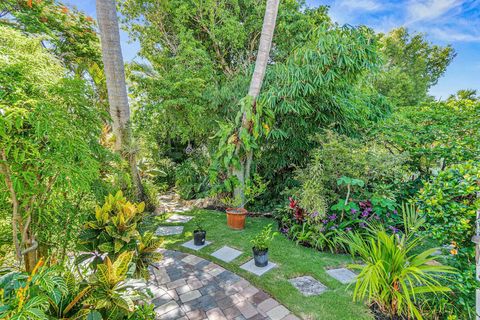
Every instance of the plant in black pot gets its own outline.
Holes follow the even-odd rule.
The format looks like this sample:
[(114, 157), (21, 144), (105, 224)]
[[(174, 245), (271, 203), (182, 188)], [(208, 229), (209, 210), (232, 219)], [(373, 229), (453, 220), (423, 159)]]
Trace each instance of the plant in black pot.
[(271, 243), (273, 239), (278, 233), (272, 231), (272, 224), (268, 224), (270, 225), (265, 226), (262, 231), (258, 234), (251, 240), (255, 266), (260, 267), (264, 267), (268, 265), (268, 250)]
[(195, 228), (193, 232), (194, 244), (196, 246), (201, 246), (205, 245), (206, 237), (206, 232), (200, 222), (196, 221), (198, 222), (195, 222)]

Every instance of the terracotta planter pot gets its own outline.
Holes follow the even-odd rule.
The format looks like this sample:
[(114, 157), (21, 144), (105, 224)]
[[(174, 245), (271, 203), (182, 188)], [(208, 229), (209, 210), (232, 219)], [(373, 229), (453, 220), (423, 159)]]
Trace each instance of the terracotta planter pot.
[(227, 217), (227, 224), (231, 229), (238, 230), (243, 230), (245, 225), (245, 220), (247, 212), (248, 211), (243, 208), (228, 208), (226, 209)]

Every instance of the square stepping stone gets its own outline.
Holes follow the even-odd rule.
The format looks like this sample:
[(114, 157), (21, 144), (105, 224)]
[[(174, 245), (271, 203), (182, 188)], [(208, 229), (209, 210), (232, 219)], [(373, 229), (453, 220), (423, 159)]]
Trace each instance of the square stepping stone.
[(182, 244), (182, 246), (193, 250), (197, 251), (207, 246), (212, 243), (209, 241), (205, 241), (204, 245), (198, 246), (194, 244), (194, 240), (191, 240), (187, 242)]
[(176, 214), (174, 214), (169, 217), (169, 218), (165, 220), (165, 222), (170, 223), (185, 223), (190, 221), (193, 217), (191, 216), (182, 215)]
[(321, 294), (327, 290), (327, 287), (320, 282), (314, 278), (310, 276), (300, 276), (302, 277), (297, 277), (289, 280), (290, 283), (305, 296), (313, 296)]
[(258, 276), (260, 276), (264, 274), (277, 266), (275, 263), (271, 262), (269, 262), (267, 266), (263, 267), (259, 267), (255, 266), (254, 261), (253, 259), (249, 261), (241, 266), (241, 268), (254, 274)]
[(160, 236), (177, 235), (182, 233), (184, 227), (182, 226), (161, 226), (157, 229), (155, 234)]
[(348, 284), (352, 283), (356, 281), (356, 274), (350, 270), (346, 268), (340, 268), (336, 269), (331, 269), (326, 271), (329, 275), (337, 280), (343, 284)]
[(217, 258), (218, 259), (226, 262), (230, 262), (242, 254), (242, 252), (240, 251), (227, 246), (225, 246), (211, 254), (212, 256)]

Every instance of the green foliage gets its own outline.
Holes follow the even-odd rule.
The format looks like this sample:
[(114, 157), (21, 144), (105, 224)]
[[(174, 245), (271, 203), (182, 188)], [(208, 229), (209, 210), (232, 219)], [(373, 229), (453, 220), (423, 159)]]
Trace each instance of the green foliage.
[[(413, 317), (417, 319), (423, 319), (421, 312), (418, 308), (419, 299), (426, 293), (432, 293), (436, 294), (451, 291), (448, 287), (442, 286), (440, 280), (443, 273), (453, 273), (453, 268), (432, 263), (437, 258), (432, 254), (437, 250), (433, 248), (417, 254), (413, 251), (421, 243), (421, 238), (410, 232), (401, 235), (397, 234), (390, 235), (382, 228), (374, 228), (367, 234), (350, 233), (343, 236), (343, 240), (353, 255), (358, 255), (365, 265), (351, 265), (351, 267), (360, 271), (354, 288), (354, 300), (360, 300), (367, 299), (368, 302), (376, 305), (380, 311), (392, 317), (399, 316)], [(409, 226), (406, 230), (412, 230)], [(407, 219), (407, 223), (412, 222)]]
[[(232, 190), (236, 185), (235, 179), (228, 179), (224, 180), (223, 185), (218, 188), (214, 189), (214, 195), (218, 196), (219, 195), (221, 196), (220, 201), (228, 207), (231, 208), (238, 208), (242, 206), (250, 203), (258, 197), (265, 192), (267, 185), (261, 178), (258, 174), (254, 174), (252, 178), (246, 181), (244, 188), (243, 199), (240, 195), (235, 196), (231, 196), (230, 194)], [(227, 193), (224, 193), (226, 189)], [(235, 182), (230, 182), (233, 180)]]
[(143, 202), (137, 205), (126, 200), (121, 191), (118, 191), (115, 196), (110, 195), (105, 198), (105, 204), (101, 207), (97, 207), (95, 211), (94, 219), (86, 223), (85, 227), (80, 236), (79, 244), (83, 250), (90, 251), (98, 251), (102, 253), (107, 253), (110, 257), (115, 257), (126, 251), (133, 251), (136, 246), (136, 241), (140, 238), (140, 234), (137, 229), (139, 223), (145, 206)]
[[(269, 136), (268, 143), (260, 161), (261, 173), (268, 179), (276, 180), (276, 175), (285, 175), (291, 173), (295, 166), (304, 166), (310, 155), (308, 151), (318, 146), (318, 141), (310, 138), (322, 129), (332, 129), (338, 132), (354, 135), (389, 112), (389, 106), (364, 80), (367, 75), (378, 69), (379, 60), (373, 31), (365, 27), (355, 28), (324, 25), (313, 30), (304, 45), (295, 49), (284, 63), (275, 64), (267, 77), (266, 90), (262, 97), (266, 106), (274, 111), (275, 117), (275, 124)], [(278, 193), (283, 190), (273, 189)]]
[(162, 254), (157, 250), (163, 245), (163, 239), (157, 237), (151, 232), (145, 232), (141, 237), (137, 244), (136, 257), (136, 265), (135, 269), (136, 275), (148, 280), (149, 274), (148, 266), (149, 266), (157, 262), (162, 259)]
[(134, 303), (146, 297), (144, 293), (136, 289), (128, 283), (127, 275), (133, 256), (133, 252), (125, 252), (118, 257), (113, 264), (107, 256), (105, 263), (99, 265), (95, 273), (91, 274), (88, 280), (78, 279), (70, 272), (59, 265), (48, 266), (41, 259), (31, 274), (20, 272), (11, 272), (0, 277), (0, 317), (11, 320), (20, 319), (44, 320), (50, 319), (151, 319), (146, 316), (152, 315), (152, 307), (144, 303), (142, 308)]
[(457, 284), (454, 289), (455, 294), (453, 298), (456, 311), (452, 311), (450, 307), (448, 312), (459, 312), (463, 317), (474, 311), (474, 294), (476, 286), (474, 262), (475, 258), (475, 246), (471, 239), (475, 232), (476, 211), (480, 209), (480, 200), (477, 195), (480, 190), (480, 167), (478, 162), (467, 162), (463, 164), (450, 166), (429, 181), (425, 182), (418, 195), (418, 202), (420, 211), (426, 218), (426, 233), (442, 245), (452, 244), (453, 248), (447, 262), (462, 272), (453, 278)]
[(269, 247), (274, 238), (278, 233), (272, 231), (273, 226), (274, 225), (270, 224), (264, 227), (261, 232), (256, 235), (251, 241), (252, 244), (254, 249), (258, 251), (264, 251), (268, 250)]
[(199, 151), (195, 151), (184, 161), (175, 168), (175, 189), (183, 199), (191, 199), (197, 197), (201, 197), (207, 193), (208, 193), (210, 187), (209, 180), (209, 170), (210, 160), (206, 152)]
[(121, 191), (118, 191), (115, 196), (112, 195), (106, 196), (104, 206), (96, 208), (95, 215), (91, 217), (93, 220), (87, 222), (79, 237), (78, 246), (81, 251), (88, 251), (88, 253), (81, 254), (77, 259), (77, 263), (93, 258), (91, 265), (94, 269), (102, 261), (105, 254), (113, 259), (125, 252), (134, 252), (135, 272), (137, 276), (141, 276), (147, 279), (148, 273), (147, 267), (154, 262), (160, 260), (162, 256), (158, 252), (158, 248), (162, 245), (162, 240), (153, 235), (151, 232), (140, 233), (140, 224), (143, 217), (144, 203), (134, 204), (126, 200)]
[(426, 100), (429, 88), (436, 84), (438, 80), (444, 73), (447, 67), (456, 55), (453, 49), (450, 45), (443, 47), (429, 43), (425, 38), (425, 34), (410, 34), (406, 28), (402, 27), (390, 31), (387, 35), (379, 34), (380, 51), (385, 62), (382, 67), (382, 72), (379, 73), (375, 80), (375, 86), (380, 92), (391, 100), (396, 106), (414, 106)]
[[(57, 59), (50, 54), (43, 48), (38, 39), (32, 39), (8, 27), (0, 27), (0, 144), (0, 152), (5, 156), (0, 162), (0, 189), (9, 195), (8, 204), (2, 204), (3, 208), (8, 207), (10, 212), (13, 202), (13, 194), (4, 183), (7, 176), (13, 182), (13, 190), (18, 201), (20, 219), (32, 220), (28, 233), (30, 240), (35, 239), (44, 247), (63, 251), (71, 247), (73, 240), (70, 235), (76, 234), (80, 225), (92, 203), (92, 186), (99, 176), (100, 161), (107, 154), (98, 143), (104, 113), (92, 102), (92, 92), (85, 82), (79, 79), (72, 79)], [(20, 240), (26, 242), (27, 235)]]
[[(406, 154), (399, 153), (394, 154), (377, 142), (364, 141), (337, 134), (331, 131), (327, 131), (322, 135), (318, 135), (316, 139), (321, 146), (311, 151), (311, 161), (305, 168), (297, 170), (296, 177), (300, 184), (297, 193), (300, 205), (310, 212), (316, 211), (322, 214), (334, 203), (363, 200), (373, 198), (381, 198), (393, 200), (400, 192), (402, 182), (406, 177), (407, 172), (403, 165), (408, 158)], [(348, 183), (358, 186), (346, 195), (344, 185)]]
[(392, 117), (379, 125), (379, 129), (373, 132), (377, 138), (385, 140), (388, 147), (396, 152), (408, 152), (410, 159), (408, 163), (412, 171), (420, 173), (420, 179), (436, 171), (441, 170), (447, 166), (477, 159), (480, 153), (477, 141), (480, 139), (477, 120), (480, 116), (480, 101), (471, 96), (464, 99), (459, 96), (458, 98), (452, 97), (448, 101), (426, 103), (419, 106), (398, 108)]
[(98, 265), (97, 270), (91, 277), (90, 284), (94, 289), (91, 295), (86, 299), (86, 303), (91, 305), (107, 319), (123, 319), (135, 311), (134, 301), (142, 297), (140, 293), (135, 291), (126, 281), (134, 253), (132, 252), (124, 252), (112, 263), (109, 257), (106, 258), (103, 264)]

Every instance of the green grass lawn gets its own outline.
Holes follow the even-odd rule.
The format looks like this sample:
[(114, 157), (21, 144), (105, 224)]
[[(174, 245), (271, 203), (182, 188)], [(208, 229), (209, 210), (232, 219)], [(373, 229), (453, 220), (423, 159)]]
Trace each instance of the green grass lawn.
[[(280, 235), (275, 238), (269, 250), (269, 258), (279, 266), (259, 277), (242, 270), (239, 266), (252, 258), (250, 239), (266, 225), (275, 221), (265, 218), (247, 218), (245, 230), (235, 231), (228, 228), (226, 224), (226, 214), (217, 211), (201, 210), (194, 210), (184, 214), (195, 216), (185, 227), (183, 235), (165, 237), (165, 247), (194, 254), (215, 262), (227, 269), (240, 275), (248, 280), (253, 284), (267, 292), (297, 315), (305, 319), (339, 320), (344, 319), (372, 319), (367, 307), (360, 303), (353, 303), (352, 298), (352, 288), (342, 284), (327, 274), (325, 268), (344, 266), (351, 262), (351, 256), (318, 252), (318, 251), (300, 246)], [(301, 275), (311, 275), (328, 287), (328, 291), (318, 296), (310, 297), (303, 297), (287, 280)], [(213, 243), (197, 252), (181, 246), (184, 242), (192, 239), (195, 221), (200, 221), (207, 231), (207, 239)], [(230, 263), (226, 263), (211, 256), (209, 254), (225, 245), (245, 252)], [(152, 226), (164, 224), (157, 220)]]

